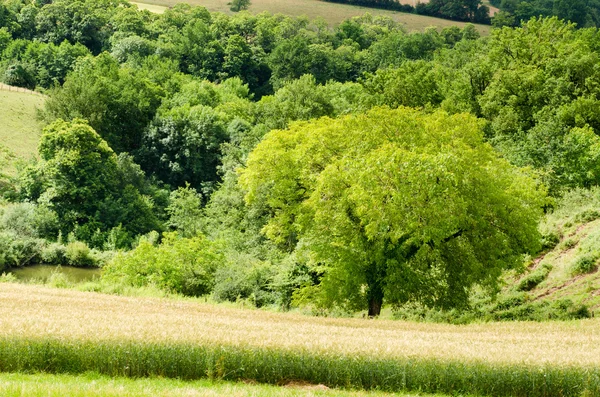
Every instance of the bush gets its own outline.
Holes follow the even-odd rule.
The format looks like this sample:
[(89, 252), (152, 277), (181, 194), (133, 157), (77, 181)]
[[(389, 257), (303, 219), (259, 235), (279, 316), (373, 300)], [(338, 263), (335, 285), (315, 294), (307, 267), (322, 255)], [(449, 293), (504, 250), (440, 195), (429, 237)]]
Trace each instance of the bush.
[(164, 290), (191, 296), (201, 296), (211, 292), (214, 284), (214, 274), (217, 268), (224, 262), (224, 258), (217, 243), (212, 242), (201, 236), (190, 238), (179, 238), (176, 233), (165, 233), (162, 244), (157, 247), (144, 240), (132, 251), (125, 253), (118, 253), (110, 263), (104, 268), (103, 279), (110, 282), (120, 282), (137, 287), (153, 285)]
[(519, 282), (516, 288), (519, 291), (529, 291), (533, 289), (538, 285), (545, 280), (552, 269), (551, 265), (545, 263), (527, 275), (522, 278)]
[(542, 248), (543, 251), (548, 250), (554, 249), (559, 243), (560, 241), (560, 236), (558, 233), (554, 232), (547, 232), (549, 233), (544, 233), (542, 236), (541, 242)]
[(45, 243), (44, 240), (28, 237), (21, 237), (11, 232), (0, 232), (0, 271), (13, 266), (23, 266), (25, 265), (39, 263), (41, 259), (41, 253)]
[(586, 254), (577, 258), (572, 266), (571, 271), (572, 275), (577, 275), (591, 273), (597, 269), (598, 254)]
[(73, 241), (68, 243), (65, 249), (65, 254), (68, 264), (72, 266), (82, 267), (93, 266), (95, 265), (95, 261), (91, 255), (91, 251), (87, 244), (83, 242), (79, 241)]
[(218, 269), (215, 274), (215, 283), (213, 291), (214, 298), (218, 301), (229, 301), (234, 302), (240, 299), (247, 299), (258, 308), (275, 302), (276, 298), (272, 286), (272, 282), (274, 275), (274, 270), (272, 265), (249, 257), (243, 257), (239, 254), (235, 263), (231, 263)]
[(578, 223), (586, 223), (591, 222), (599, 218), (600, 218), (600, 211), (593, 209), (588, 209), (576, 215), (575, 220)]
[(66, 265), (69, 263), (66, 254), (66, 247), (59, 243), (51, 243), (43, 247), (41, 254), (41, 259), (43, 263), (53, 265)]
[(4, 73), (3, 80), (4, 83), (13, 86), (23, 87), (29, 89), (34, 89), (36, 85), (35, 70), (33, 66), (28, 64), (17, 62), (7, 67)]

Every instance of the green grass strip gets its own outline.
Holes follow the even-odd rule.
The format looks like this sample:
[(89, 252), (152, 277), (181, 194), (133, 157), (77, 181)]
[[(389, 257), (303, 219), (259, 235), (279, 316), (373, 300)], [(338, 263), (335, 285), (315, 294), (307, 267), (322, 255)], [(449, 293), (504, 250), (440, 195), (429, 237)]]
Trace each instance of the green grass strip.
[(203, 346), (179, 344), (158, 344), (123, 341), (105, 341), (99, 342), (52, 339), (29, 340), (12, 337), (0, 339), (0, 372), (38, 372), (78, 374), (92, 371), (111, 376), (139, 378), (156, 376), (188, 380), (205, 378), (235, 381), (248, 380), (272, 384), (284, 384), (291, 381), (300, 381), (340, 388), (376, 389), (383, 391), (416, 391), (436, 393), (534, 397), (600, 395), (600, 368), (557, 367), (553, 366), (535, 367), (517, 365), (443, 361), (431, 359), (380, 359), (372, 357), (337, 355), (304, 351), (293, 351), (232, 346)]

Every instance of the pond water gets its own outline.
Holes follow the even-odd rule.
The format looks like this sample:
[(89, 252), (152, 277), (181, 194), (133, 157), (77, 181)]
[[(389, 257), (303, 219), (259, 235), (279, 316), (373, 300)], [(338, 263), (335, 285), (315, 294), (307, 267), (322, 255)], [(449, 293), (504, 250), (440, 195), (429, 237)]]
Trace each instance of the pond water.
[(21, 281), (38, 281), (47, 282), (53, 273), (60, 273), (65, 275), (71, 282), (76, 283), (89, 281), (100, 278), (101, 269), (97, 268), (81, 268), (69, 266), (38, 265), (24, 267), (11, 269), (10, 273), (14, 274), (17, 279)]

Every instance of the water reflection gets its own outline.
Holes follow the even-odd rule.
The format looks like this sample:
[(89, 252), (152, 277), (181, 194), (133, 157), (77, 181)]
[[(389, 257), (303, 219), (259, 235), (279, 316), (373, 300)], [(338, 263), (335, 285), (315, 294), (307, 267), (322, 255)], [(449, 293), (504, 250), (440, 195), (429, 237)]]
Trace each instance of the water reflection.
[(70, 282), (75, 283), (79, 283), (93, 280), (99, 278), (102, 270), (98, 268), (82, 268), (67, 266), (39, 265), (33, 265), (20, 268), (11, 269), (10, 273), (14, 274), (19, 281), (36, 281), (47, 282), (53, 273), (59, 273), (65, 275)]

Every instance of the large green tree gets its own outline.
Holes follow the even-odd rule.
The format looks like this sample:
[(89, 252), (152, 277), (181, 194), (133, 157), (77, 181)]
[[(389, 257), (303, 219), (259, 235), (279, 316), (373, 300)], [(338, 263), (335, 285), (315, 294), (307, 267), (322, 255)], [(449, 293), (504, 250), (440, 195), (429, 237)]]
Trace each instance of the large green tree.
[(45, 128), (40, 140), (39, 153), (41, 160), (37, 165), (27, 168), (20, 180), (20, 186), (24, 198), (44, 204), (57, 213), (63, 234), (74, 232), (77, 238), (100, 247), (105, 241), (108, 233), (114, 228), (122, 229), (131, 237), (161, 228), (155, 205), (160, 203), (160, 192), (148, 184), (143, 173), (127, 154), (117, 156), (104, 140), (84, 120), (76, 119), (69, 122), (58, 120)]
[(404, 108), (397, 109), (375, 108), (366, 114), (295, 124), (288, 130), (270, 132), (251, 154), (240, 178), (248, 202), (266, 201), (272, 215), (263, 232), (280, 245), (298, 249), (307, 247), (313, 259), (324, 267), (324, 276), (317, 290), (324, 303), (339, 304), (350, 309), (368, 309), (369, 316), (379, 315), (384, 300), (393, 305), (416, 301), (430, 306), (449, 307), (464, 305), (474, 284), (495, 287), (502, 270), (520, 265), (523, 254), (537, 250), (539, 238), (537, 227), (545, 194), (533, 178), (499, 157), (489, 145), (483, 142), (482, 123), (473, 116), (462, 114), (452, 116), (440, 111), (430, 114)]

